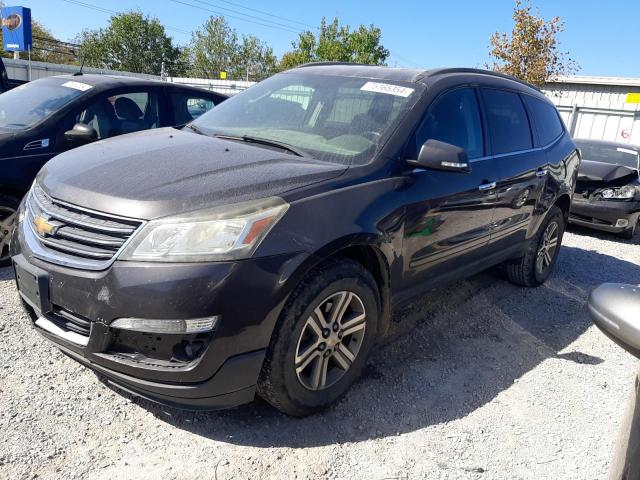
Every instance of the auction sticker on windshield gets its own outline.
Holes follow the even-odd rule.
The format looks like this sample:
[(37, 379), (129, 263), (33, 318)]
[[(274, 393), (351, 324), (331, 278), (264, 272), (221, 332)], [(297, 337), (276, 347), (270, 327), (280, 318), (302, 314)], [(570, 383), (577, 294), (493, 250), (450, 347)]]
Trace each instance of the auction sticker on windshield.
[(367, 91), (371, 92), (388, 94), (403, 97), (407, 97), (413, 93), (414, 89), (406, 87), (390, 84), (374, 82), (366, 82), (361, 88), (362, 91)]
[(93, 87), (90, 85), (75, 81), (69, 81), (64, 83), (63, 82), (62, 86), (75, 89), (83, 92), (91, 89)]

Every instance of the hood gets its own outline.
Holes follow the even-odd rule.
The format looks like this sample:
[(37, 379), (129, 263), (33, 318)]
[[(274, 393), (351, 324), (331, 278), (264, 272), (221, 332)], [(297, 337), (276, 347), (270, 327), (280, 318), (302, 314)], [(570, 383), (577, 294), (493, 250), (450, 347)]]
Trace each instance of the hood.
[(600, 186), (623, 186), (637, 179), (638, 177), (638, 171), (632, 168), (601, 162), (583, 160), (580, 165), (578, 175), (578, 183), (598, 184)]
[(219, 205), (279, 195), (291, 190), (336, 177), (346, 170), (346, 166), (296, 156), (276, 150), (201, 135), (171, 128), (162, 128), (118, 137), (98, 142), (66, 152), (56, 157), (43, 168), (36, 180), (53, 198), (95, 210), (122, 216), (147, 220)]

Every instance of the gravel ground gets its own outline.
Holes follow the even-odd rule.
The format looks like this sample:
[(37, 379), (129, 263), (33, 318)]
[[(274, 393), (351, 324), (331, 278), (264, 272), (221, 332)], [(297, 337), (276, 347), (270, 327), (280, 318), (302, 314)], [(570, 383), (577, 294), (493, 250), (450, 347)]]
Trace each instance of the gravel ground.
[(635, 368), (635, 361), (590, 325), (585, 304), (589, 289), (603, 281), (623, 281), (640, 284), (640, 238), (627, 242), (608, 235), (574, 229), (567, 233), (556, 273), (546, 286), (531, 291), (508, 284), (497, 272), (488, 272), (432, 293), (396, 312), (390, 338), (376, 351), (364, 375), (341, 403), (324, 413), (305, 419), (286, 418), (260, 401), (231, 411), (194, 413), (170, 409), (120, 395), (98, 381), (95, 375), (63, 355), (31, 329), (20, 309), (10, 269), (0, 269), (0, 478), (170, 479), (174, 478), (345, 479), (604, 479), (620, 419)]

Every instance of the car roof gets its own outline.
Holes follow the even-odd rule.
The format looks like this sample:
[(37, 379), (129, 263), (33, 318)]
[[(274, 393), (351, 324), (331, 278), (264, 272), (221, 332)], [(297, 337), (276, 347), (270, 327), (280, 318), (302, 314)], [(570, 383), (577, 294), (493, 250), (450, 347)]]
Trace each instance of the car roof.
[(637, 151), (640, 154), (640, 146), (624, 143), (608, 141), (588, 139), (574, 138), (574, 143), (577, 145), (588, 145), (608, 147), (615, 148), (624, 148)]
[(43, 78), (35, 81), (51, 81), (61, 83), (73, 81), (90, 85), (100, 90), (117, 87), (138, 86), (144, 87), (153, 86), (171, 87), (196, 92), (206, 92), (214, 96), (217, 95), (223, 97), (227, 97), (227, 95), (215, 92), (211, 92), (205, 89), (181, 84), (167, 82), (155, 79), (151, 79), (127, 76), (94, 74), (83, 74), (65, 75), (58, 75)]
[(290, 71), (301, 69), (315, 74), (319, 74), (376, 79), (424, 84), (430, 83), (434, 80), (447, 76), (483, 77), (491, 80), (498, 85), (531, 89), (543, 96), (542, 92), (535, 86), (511, 76), (496, 72), (487, 70), (468, 68), (451, 68), (417, 69), (388, 67), (339, 62), (315, 62), (301, 65)]

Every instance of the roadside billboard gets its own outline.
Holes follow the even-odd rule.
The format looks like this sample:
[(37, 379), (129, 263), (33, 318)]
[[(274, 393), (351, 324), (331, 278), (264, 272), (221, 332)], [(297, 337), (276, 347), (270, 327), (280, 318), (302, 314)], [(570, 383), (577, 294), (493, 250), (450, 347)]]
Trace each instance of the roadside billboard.
[(1, 9), (3, 42), (3, 49), (6, 51), (28, 51), (32, 49), (32, 36), (31, 13), (30, 8), (19, 7), (5, 7)]

